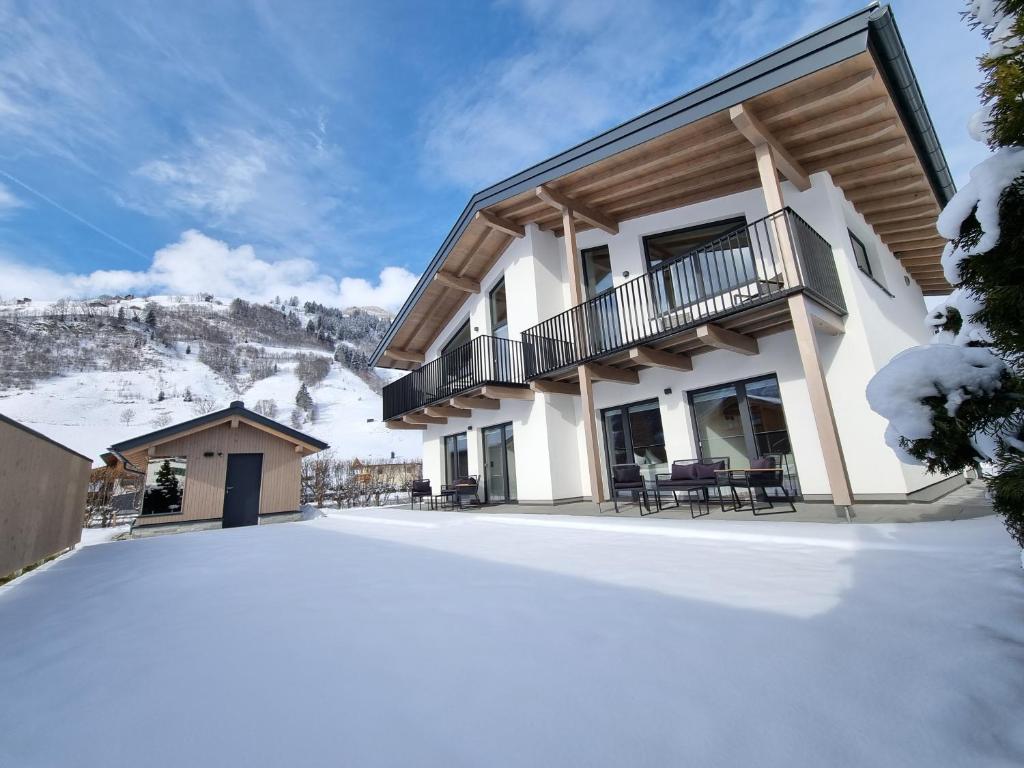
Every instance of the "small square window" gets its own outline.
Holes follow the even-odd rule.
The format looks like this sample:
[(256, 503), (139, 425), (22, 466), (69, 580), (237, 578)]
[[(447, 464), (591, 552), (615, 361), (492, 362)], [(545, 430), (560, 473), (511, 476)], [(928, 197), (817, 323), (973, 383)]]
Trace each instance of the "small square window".
[(852, 243), (855, 260), (859, 268), (869, 276), (874, 278), (874, 275), (871, 263), (868, 257), (868, 253), (866, 247), (862, 241), (858, 238), (852, 232), (848, 231), (848, 233)]
[(495, 333), (507, 326), (507, 303), (504, 277), (502, 278), (490, 293), (491, 332)]

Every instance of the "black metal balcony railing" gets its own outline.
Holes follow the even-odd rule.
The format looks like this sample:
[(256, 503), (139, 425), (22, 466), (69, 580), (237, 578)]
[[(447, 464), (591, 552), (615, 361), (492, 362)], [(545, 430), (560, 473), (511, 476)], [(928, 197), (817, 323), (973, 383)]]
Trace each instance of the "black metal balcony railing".
[(800, 290), (806, 291), (818, 301), (843, 315), (846, 311), (832, 250), (823, 237), (788, 207), (706, 243), (673, 260), (522, 332), (527, 378), (533, 378), (679, 332), (687, 328), (770, 301)]
[(493, 336), (478, 336), (467, 343), (438, 357), (383, 388), (383, 416), (388, 420), (423, 407), (431, 405), (484, 385), (526, 385), (521, 342)]

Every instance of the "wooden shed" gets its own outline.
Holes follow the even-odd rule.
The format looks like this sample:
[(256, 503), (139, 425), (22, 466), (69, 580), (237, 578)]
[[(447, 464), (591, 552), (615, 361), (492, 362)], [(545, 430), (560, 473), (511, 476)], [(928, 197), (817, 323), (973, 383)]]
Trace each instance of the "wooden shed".
[(234, 401), (228, 408), (112, 445), (109, 451), (131, 471), (146, 475), (140, 513), (132, 528), (136, 536), (196, 529), (245, 526), (300, 518), (300, 483), (302, 458), (329, 447), (326, 443), (245, 408), (242, 401)]

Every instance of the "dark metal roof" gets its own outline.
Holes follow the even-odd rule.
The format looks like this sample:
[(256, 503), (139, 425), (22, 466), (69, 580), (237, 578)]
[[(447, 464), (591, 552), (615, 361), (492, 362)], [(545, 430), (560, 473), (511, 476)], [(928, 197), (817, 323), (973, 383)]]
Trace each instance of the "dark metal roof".
[(120, 455), (127, 451), (156, 442), (162, 442), (182, 432), (206, 425), (222, 421), (227, 418), (234, 417), (242, 418), (261, 425), (292, 439), (316, 447), (319, 451), (329, 447), (327, 443), (245, 408), (241, 401), (235, 401), (228, 408), (206, 414), (193, 419), (140, 436), (111, 445), (108, 450)]
[(956, 191), (890, 8), (875, 3), (725, 75), (475, 194), (470, 200), (372, 355), (370, 365), (376, 365), (397, 331), (475, 215), (480, 210), (630, 148), (869, 50), (874, 52), (937, 196), (944, 205)]

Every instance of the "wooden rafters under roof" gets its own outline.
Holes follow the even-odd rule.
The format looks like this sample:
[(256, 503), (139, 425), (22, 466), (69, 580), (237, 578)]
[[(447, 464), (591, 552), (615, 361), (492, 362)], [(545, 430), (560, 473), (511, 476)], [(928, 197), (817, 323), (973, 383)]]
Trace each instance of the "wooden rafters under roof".
[[(949, 292), (939, 261), (943, 243), (933, 229), (941, 204), (874, 56), (867, 51), (743, 101), (807, 173), (826, 171), (928, 295)], [(760, 183), (752, 144), (730, 120), (728, 107), (545, 183), (558, 196), (574, 200), (614, 223), (758, 187)], [(424, 351), (463, 304), (467, 293), (435, 282), (427, 288), (389, 344), (389, 348)], [(480, 281), (515, 237), (476, 218), (468, 226), (443, 264), (445, 272)], [(521, 228), (532, 223), (561, 237), (562, 212), (532, 188), (487, 207), (487, 214)], [(388, 358), (386, 350), (380, 364), (408, 368), (416, 365)], [(593, 227), (577, 217), (579, 232)]]

